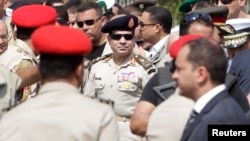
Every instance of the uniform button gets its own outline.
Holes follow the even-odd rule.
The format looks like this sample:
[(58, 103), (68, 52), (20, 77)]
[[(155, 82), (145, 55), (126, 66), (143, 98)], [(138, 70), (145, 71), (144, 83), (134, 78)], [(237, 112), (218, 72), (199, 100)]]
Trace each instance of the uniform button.
[(111, 89), (113, 86), (114, 85), (110, 85)]

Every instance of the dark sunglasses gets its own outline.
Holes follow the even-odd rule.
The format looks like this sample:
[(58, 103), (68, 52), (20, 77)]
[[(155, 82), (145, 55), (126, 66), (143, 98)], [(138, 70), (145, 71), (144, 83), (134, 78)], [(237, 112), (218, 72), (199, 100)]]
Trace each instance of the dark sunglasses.
[[(220, 0), (222, 4), (223, 3), (224, 4), (228, 4), (233, 3), (231, 2), (235, 0)], [(212, 0), (213, 2), (214, 3), (218, 5), (219, 0)]]
[(110, 34), (111, 38), (115, 40), (119, 40), (123, 37), (126, 39), (124, 40), (129, 40), (133, 39), (134, 35), (132, 34)]
[(146, 24), (140, 21), (139, 24), (139, 26), (143, 27), (146, 26), (152, 26), (157, 24)]
[(92, 26), (94, 24), (99, 20), (102, 18), (100, 17), (96, 19), (92, 19), (83, 21), (78, 21), (76, 22), (79, 28), (83, 28), (84, 24), (89, 25), (87, 26)]
[(181, 23), (184, 24), (188, 24), (193, 22), (199, 20), (205, 21), (206, 23), (210, 23), (212, 24), (213, 22), (211, 16), (205, 13), (188, 13), (190, 14), (186, 14), (183, 18)]

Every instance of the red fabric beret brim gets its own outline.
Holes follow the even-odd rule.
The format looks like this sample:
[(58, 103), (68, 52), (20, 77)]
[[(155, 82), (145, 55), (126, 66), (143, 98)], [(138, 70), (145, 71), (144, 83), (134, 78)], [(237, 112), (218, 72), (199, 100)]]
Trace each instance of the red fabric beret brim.
[(38, 28), (32, 35), (31, 37), (32, 43), (34, 47), (35, 50), (40, 53), (64, 55), (84, 55), (90, 53), (92, 49), (92, 44), (90, 40), (82, 31), (64, 26), (55, 26), (49, 25), (51, 26), (46, 26)]
[(176, 59), (177, 56), (182, 47), (188, 43), (189, 42), (197, 39), (204, 38), (204, 36), (198, 35), (193, 35), (189, 34), (191, 35), (186, 35), (182, 36), (170, 46), (170, 51), (169, 49), (170, 56), (174, 59)]

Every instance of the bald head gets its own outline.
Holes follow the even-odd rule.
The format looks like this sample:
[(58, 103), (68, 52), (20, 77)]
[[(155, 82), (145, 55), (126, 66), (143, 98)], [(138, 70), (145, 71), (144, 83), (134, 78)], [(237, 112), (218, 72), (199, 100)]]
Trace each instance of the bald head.
[(179, 32), (177, 31), (178, 32), (174, 32), (169, 35), (167, 43), (167, 49), (166, 51), (168, 54), (169, 48), (173, 43), (174, 42), (178, 39), (179, 39)]

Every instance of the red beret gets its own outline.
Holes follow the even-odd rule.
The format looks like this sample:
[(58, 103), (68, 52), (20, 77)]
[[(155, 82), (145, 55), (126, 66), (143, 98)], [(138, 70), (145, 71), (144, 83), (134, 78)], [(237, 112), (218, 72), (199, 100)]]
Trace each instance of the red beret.
[(14, 24), (21, 27), (34, 28), (42, 26), (42, 25), (53, 24), (56, 22), (57, 13), (55, 9), (53, 7), (41, 5), (25, 5), (27, 6), (22, 6), (18, 8), (15, 10), (14, 11), (12, 15), (12, 20)]
[(35, 30), (31, 37), (32, 43), (36, 51), (42, 54), (43, 53), (51, 54), (66, 55), (84, 55), (90, 53), (92, 49), (92, 44), (90, 40), (82, 31), (75, 29), (70, 28), (66, 26), (59, 26), (47, 25), (49, 26), (44, 26), (39, 28)]
[(203, 38), (205, 37), (200, 35), (196, 35), (188, 34), (190, 35), (186, 35), (182, 36), (170, 46), (170, 51), (169, 49), (170, 56), (174, 59), (176, 59), (177, 56), (182, 47), (188, 43), (188, 42), (198, 39)]

